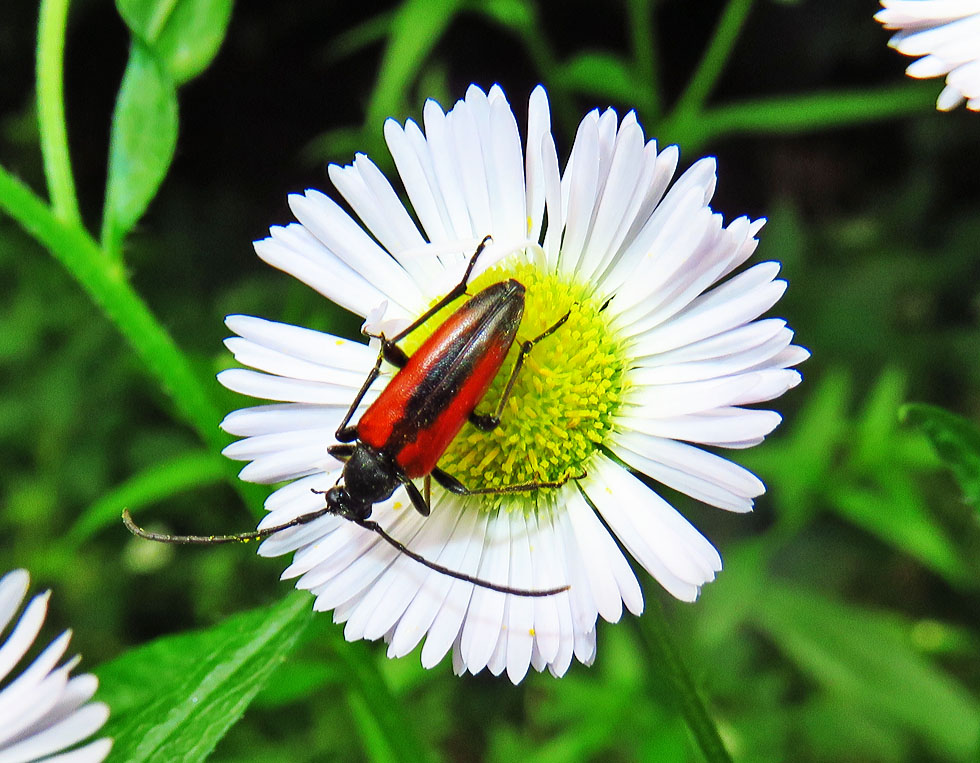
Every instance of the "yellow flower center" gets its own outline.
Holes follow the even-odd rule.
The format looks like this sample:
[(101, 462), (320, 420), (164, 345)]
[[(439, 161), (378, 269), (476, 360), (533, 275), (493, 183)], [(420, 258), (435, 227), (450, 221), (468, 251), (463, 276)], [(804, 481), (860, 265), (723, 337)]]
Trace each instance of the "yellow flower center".
[[(518, 375), (496, 429), (487, 433), (468, 422), (440, 460), (439, 466), (471, 490), (563, 481), (584, 475), (595, 452), (612, 430), (614, 419), (625, 391), (625, 343), (612, 331), (602, 305), (591, 296), (586, 287), (559, 274), (542, 271), (529, 263), (496, 266), (469, 283), (468, 292), (472, 295), (491, 284), (513, 277), (525, 286), (525, 309), (517, 340), (476, 412), (490, 414), (495, 412), (519, 351), (519, 343), (538, 336), (568, 312), (568, 320), (553, 333), (533, 346)], [(478, 496), (481, 508), (492, 510), (502, 506), (533, 506), (546, 488), (531, 491)], [(466, 297), (442, 311), (406, 340), (405, 348), (410, 354)]]

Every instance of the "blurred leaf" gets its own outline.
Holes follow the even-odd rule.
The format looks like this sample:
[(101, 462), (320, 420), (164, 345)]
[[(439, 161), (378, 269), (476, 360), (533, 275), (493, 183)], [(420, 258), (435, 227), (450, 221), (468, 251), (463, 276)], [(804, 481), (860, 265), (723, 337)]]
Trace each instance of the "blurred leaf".
[(818, 760), (839, 761), (862, 759), (861, 751), (876, 763), (900, 763), (908, 759), (910, 745), (906, 735), (896, 733), (893, 728), (864, 712), (864, 708), (859, 705), (849, 703), (842, 697), (821, 695), (806, 703), (797, 714), (806, 735), (807, 750)]
[(105, 527), (119, 524), (122, 510), (128, 507), (134, 514), (144, 507), (188, 489), (222, 481), (228, 472), (223, 458), (215, 454), (195, 451), (174, 456), (169, 460), (152, 466), (142, 472), (131, 477), (103, 496), (83, 512), (66, 535), (62, 551), (68, 556), (79, 546)]
[(105, 207), (103, 212), (102, 245), (110, 251), (117, 250), (122, 240), (144, 213), (166, 175), (175, 151), (178, 125), (176, 93), (172, 79), (144, 44), (134, 38), (129, 59), (117, 99), (112, 122)]
[(574, 761), (616, 759), (623, 739), (630, 740), (630, 759), (666, 761), (688, 759), (692, 746), (689, 733), (673, 705), (673, 697), (663, 696), (660, 686), (652, 687), (649, 683), (659, 677), (658, 669), (650, 665), (644, 653), (638, 649), (633, 629), (617, 626), (603, 628), (601, 634), (601, 659), (588, 671), (577, 665), (557, 683), (547, 675), (528, 677), (534, 690), (527, 703), (527, 720), (523, 728), (504, 724), (491, 729), (489, 761), (533, 760), (537, 763), (570, 763)]
[(115, 738), (111, 759), (136, 763), (143, 761), (203, 761), (241, 715), (281, 662), (290, 653), (311, 619), (308, 595), (295, 593), (268, 607), (237, 615), (210, 629), (162, 638), (126, 653), (95, 671), (100, 680), (99, 698), (108, 703), (113, 713), (103, 732)]
[(911, 556), (956, 585), (977, 585), (975, 575), (957, 554), (953, 544), (929, 513), (916, 482), (903, 469), (892, 467), (877, 473), (879, 484), (873, 488), (853, 482), (829, 486), (829, 498), (835, 510), (844, 517), (896, 548)]
[(370, 130), (380, 133), (384, 119), (401, 114), (405, 111), (405, 96), (424, 59), (438, 42), (462, 4), (461, 0), (406, 0), (399, 8), (392, 22), (389, 35), (389, 42), (380, 65), (379, 74), (366, 114), (365, 123)]
[(898, 549), (912, 556), (953, 584), (964, 585), (974, 583), (974, 575), (956, 553), (955, 547), (930, 512), (924, 495), (918, 483), (910, 477), (908, 465), (903, 462), (897, 444), (910, 438), (899, 430), (894, 413), (904, 399), (905, 376), (892, 368), (882, 373), (870, 393), (856, 424), (852, 448), (843, 479), (831, 480), (827, 486), (827, 496), (834, 509), (848, 519)]
[(346, 671), (343, 682), (350, 711), (366, 750), (384, 761), (394, 760), (417, 763), (429, 760), (433, 757), (405, 717), (405, 711), (399, 704), (381, 673), (372, 662), (373, 657), (367, 644), (362, 641), (347, 643), (338, 628), (319, 625), (318, 638)]
[(816, 382), (816, 389), (811, 388), (804, 408), (794, 416), (789, 433), (782, 432), (763, 449), (742, 451), (739, 455), (739, 462), (764, 476), (779, 507), (777, 520), (787, 531), (805, 525), (816, 511), (815, 498), (821, 493), (839, 455), (840, 446), (846, 435), (848, 424), (847, 408), (851, 391), (851, 382), (848, 374), (839, 369), (826, 374)]
[(394, 15), (394, 11), (385, 11), (370, 17), (332, 38), (323, 48), (320, 57), (324, 63), (331, 63), (345, 58), (358, 52), (368, 46), (383, 40), (389, 33)]
[(483, 13), (501, 25), (512, 28), (518, 31), (529, 31), (533, 29), (535, 14), (534, 10), (526, 0), (477, 0), (471, 3), (467, 9)]
[(563, 85), (578, 93), (628, 103), (634, 103), (637, 84), (634, 75), (625, 59), (612, 53), (594, 51), (576, 54), (561, 67)]
[(936, 406), (924, 404), (907, 404), (898, 411), (900, 420), (917, 428), (927, 436), (942, 460), (952, 471), (968, 504), (977, 505), (980, 500), (980, 430), (973, 422)]
[(116, 0), (117, 9), (133, 33), (149, 46), (176, 84), (181, 84), (195, 77), (208, 66), (216, 54), (224, 38), (232, 9), (232, 0)]
[(200, 74), (211, 62), (217, 53), (224, 38), (231, 15), (232, 0), (185, 0), (176, 4), (155, 45), (158, 53), (167, 63), (172, 76), (177, 84), (181, 84)]
[(751, 617), (804, 673), (810, 676), (831, 699), (841, 698), (843, 708), (855, 707), (874, 722), (893, 726), (890, 733), (906, 728), (927, 743), (941, 758), (958, 760), (975, 759), (980, 733), (980, 705), (965, 689), (917, 652), (913, 645), (913, 624), (898, 615), (874, 611), (833, 601), (813, 591), (769, 583), (765, 596), (759, 599)]
[(321, 660), (305, 659), (294, 657), (280, 666), (276, 673), (276, 680), (267, 684), (256, 696), (253, 707), (273, 708), (291, 704), (308, 697), (323, 688), (326, 684), (339, 681), (341, 677), (335, 667)]
[(892, 457), (889, 445), (895, 441), (896, 429), (895, 412), (905, 399), (906, 375), (896, 369), (891, 368), (885, 370), (878, 378), (865, 403), (864, 408), (859, 416), (856, 434), (856, 446), (852, 455), (853, 462), (861, 468), (870, 470), (881, 466)]
[(864, 123), (879, 122), (918, 113), (927, 113), (935, 109), (935, 86), (927, 87), (928, 83), (904, 83), (876, 89), (848, 90), (802, 93), (768, 97), (708, 108), (696, 113), (674, 114), (660, 130), (665, 139), (685, 146), (687, 151), (699, 151), (706, 142), (735, 135), (802, 134)]
[(362, 151), (370, 154), (368, 143), (369, 139), (365, 136), (363, 128), (358, 127), (342, 127), (326, 131), (318, 135), (303, 147), (301, 154), (303, 161), (312, 166), (317, 166), (326, 161), (349, 162), (351, 157), (355, 152)]

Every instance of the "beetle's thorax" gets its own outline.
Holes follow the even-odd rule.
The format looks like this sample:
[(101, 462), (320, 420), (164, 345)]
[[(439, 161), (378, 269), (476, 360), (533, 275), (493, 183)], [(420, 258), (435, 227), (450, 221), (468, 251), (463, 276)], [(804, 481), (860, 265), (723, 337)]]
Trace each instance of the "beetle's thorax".
[[(359, 441), (344, 467), (343, 474), (343, 486), (328, 491), (328, 504), (332, 507), (337, 506), (334, 513), (364, 519), (370, 516), (372, 505), (390, 497), (401, 482), (400, 471), (389, 456)], [(330, 494), (334, 490), (341, 490), (334, 497), (334, 501), (330, 502)]]

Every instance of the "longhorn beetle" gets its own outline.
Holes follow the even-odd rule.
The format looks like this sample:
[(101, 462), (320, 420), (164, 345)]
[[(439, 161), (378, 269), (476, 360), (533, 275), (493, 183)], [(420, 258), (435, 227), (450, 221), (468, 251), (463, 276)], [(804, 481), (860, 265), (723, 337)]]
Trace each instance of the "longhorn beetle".
[[(396, 344), (466, 292), (469, 276), (491, 237), (485, 237), (471, 257), (461, 281), (415, 321), (391, 338), (363, 330), (364, 335), (380, 340), (381, 347), (376, 361), (335, 433), (338, 444), (328, 447), (329, 454), (345, 462), (338, 484), (323, 492), (327, 506), (278, 526), (252, 532), (220, 536), (181, 536), (150, 533), (136, 526), (127, 510), (122, 517), (128, 529), (138, 536), (163, 542), (208, 544), (259, 539), (329, 514), (337, 515), (377, 534), (402, 553), (431, 569), (495, 591), (530, 597), (550, 596), (567, 590), (569, 586), (537, 590), (514, 588), (486, 581), (429, 561), (388, 534), (376, 521), (370, 519), (373, 505), (389, 498), (399, 486), (404, 486), (415, 509), (424, 516), (429, 516), (429, 478), (433, 478), (446, 490), (461, 495), (513, 493), (562, 486), (567, 480), (525, 483), (501, 487), (470, 489), (436, 465), (467, 420), (486, 432), (495, 429), (526, 358), (533, 346), (559, 329), (569, 318), (570, 311), (533, 339), (523, 341), (500, 399), (492, 415), (475, 411), (496, 376), (516, 338), (524, 308), (525, 287), (513, 278), (490, 285), (459, 307), (410, 357)], [(400, 369), (353, 427), (349, 423), (373, 382), (378, 378), (384, 360)], [(426, 497), (419, 491), (412, 479), (425, 477)]]

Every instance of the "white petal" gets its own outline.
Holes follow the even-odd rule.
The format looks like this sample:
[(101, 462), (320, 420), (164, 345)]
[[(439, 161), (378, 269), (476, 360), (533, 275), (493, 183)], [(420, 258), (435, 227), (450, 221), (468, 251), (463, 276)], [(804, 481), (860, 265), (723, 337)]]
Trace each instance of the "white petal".
[[(480, 587), (474, 589), (461, 634), (461, 653), (469, 672), (477, 673), (485, 667), (491, 656), (502, 628), (506, 595)], [(478, 577), (491, 582), (507, 585), (509, 573), (510, 539), (509, 524), (505, 515), (499, 512), (489, 520)]]
[(84, 707), (58, 723), (13, 745), (0, 750), (0, 763), (11, 763), (15, 761), (33, 761), (68, 747), (90, 736), (103, 726), (109, 715), (109, 708), (101, 703), (92, 703)]
[(376, 361), (377, 352), (364, 344), (309, 329), (248, 316), (230, 315), (225, 318), (226, 325), (237, 334), (255, 345), (298, 359), (348, 372), (363, 378)]
[(343, 418), (344, 411), (339, 408), (287, 403), (256, 406), (231, 412), (224, 419), (220, 425), (223, 430), (231, 434), (244, 437), (275, 434), (310, 429), (325, 430), (332, 433)]
[(455, 236), (461, 238), (478, 235), (472, 225), (463, 194), (460, 168), (457, 161), (453, 135), (450, 129), (449, 120), (435, 100), (428, 99), (424, 105), (423, 113), (426, 138), (432, 159), (434, 172), (437, 178), (440, 191), (448, 213)]
[[(555, 588), (565, 584), (561, 572), (558, 555), (555, 549), (556, 537), (550, 518), (531, 513), (527, 518), (529, 536), (528, 540), (533, 570), (533, 588), (540, 590)], [(547, 663), (554, 659), (558, 652), (561, 633), (559, 609), (559, 598), (567, 599), (567, 593), (552, 596), (534, 598), (534, 638), (532, 654), (533, 665), (535, 652)]]
[[(442, 659), (460, 636), (464, 621), (468, 621), (471, 615), (470, 606), (475, 590), (473, 584), (458, 580), (453, 580), (444, 603), (439, 609), (429, 630), (421, 654), (422, 667), (433, 667)], [(483, 512), (464, 512), (463, 517), (474, 515), (475, 523), (469, 531), (468, 542), (463, 558), (455, 569), (469, 575), (478, 575), (490, 525), (489, 516)], [(496, 641), (496, 633), (491, 637)]]
[(447, 227), (451, 224), (445, 204), (440, 193), (428, 149), (417, 125), (409, 119), (404, 129), (393, 119), (387, 119), (384, 125), (385, 138), (401, 179), (414, 209), (418, 215), (429, 240), (433, 242), (447, 241), (456, 238)]
[[(563, 273), (572, 273), (577, 270), (593, 217), (595, 202), (598, 191), (600, 161), (599, 154), (597, 122), (585, 118), (579, 125), (572, 151), (574, 160), (570, 160), (570, 171), (568, 205), (565, 232), (561, 247), (560, 266)], [(568, 177), (569, 169), (565, 170)]]
[(781, 415), (772, 411), (737, 408), (724, 408), (683, 416), (646, 419), (623, 415), (619, 422), (623, 430), (633, 429), (650, 435), (710, 445), (726, 446), (730, 443), (753, 440), (768, 435), (781, 422)]
[(393, 304), (401, 305), (409, 314), (421, 312), (426, 301), (407, 271), (387, 252), (383, 249), (332, 200), (321, 192), (310, 189), (303, 195), (293, 194), (288, 197), (290, 208), (302, 225), (340, 259), (375, 284)]
[(596, 479), (590, 478), (583, 488), (617, 536), (635, 558), (675, 597), (689, 602), (696, 598), (702, 584), (714, 579), (714, 573), (721, 569), (721, 560), (713, 546), (692, 526), (661, 498), (620, 467), (603, 458), (595, 464)]
[[(524, 678), (529, 667), (534, 637), (535, 611), (534, 600), (527, 597), (508, 595), (508, 607), (505, 620), (507, 624), (506, 671), (511, 682), (516, 685)], [(509, 514), (511, 540), (509, 577), (511, 587), (533, 588), (534, 582), (532, 570), (532, 553), (529, 542), (527, 524), (521, 511), (514, 511)]]
[[(8, 636), (0, 649), (0, 678), (5, 677), (21, 659), (36, 639), (45, 618), (50, 591), (34, 597), (25, 609), (12, 633)], [(26, 571), (17, 570), (4, 577), (5, 588), (9, 586), (4, 593), (11, 596), (10, 601), (14, 599), (13, 594), (18, 596), (17, 607), (26, 591), (26, 586), (29, 582)], [(0, 692), (0, 702), (4, 694)]]
[(540, 149), (544, 135), (550, 134), (551, 127), (550, 110), (546, 91), (539, 84), (531, 93), (528, 109), (528, 127), (526, 157), (526, 216), (528, 223), (528, 237), (533, 241), (539, 241), (542, 227), (545, 199), (545, 182), (542, 157)]
[[(356, 617), (364, 607), (366, 620), (363, 625), (364, 639), (377, 639), (393, 628), (430, 576), (445, 574), (428, 569), (409, 557), (401, 555), (384, 575), (380, 584), (374, 587), (359, 606)], [(434, 502), (431, 516), (423, 523), (419, 532), (408, 546), (414, 551), (434, 563), (441, 557), (460, 517), (458, 502), (450, 498)], [(353, 615), (348, 624), (352, 628), (355, 624)]]
[[(386, 298), (385, 294), (360, 271), (337, 256), (300, 224), (291, 224), (285, 227), (272, 226), (269, 237), (252, 243), (257, 255), (268, 264), (289, 274), (311, 287), (330, 300), (358, 315), (366, 315), (371, 308)], [(405, 306), (400, 306), (401, 311), (406, 311)]]
[(347, 386), (285, 378), (242, 369), (229, 369), (219, 373), (216, 378), (224, 386), (233, 391), (253, 397), (271, 400), (348, 407), (351, 401), (351, 389)]

